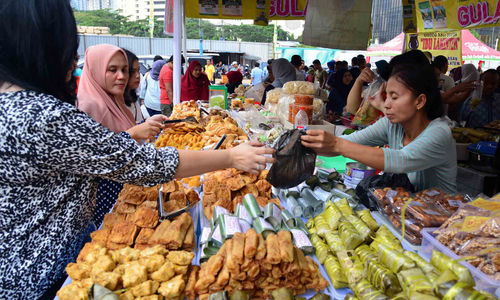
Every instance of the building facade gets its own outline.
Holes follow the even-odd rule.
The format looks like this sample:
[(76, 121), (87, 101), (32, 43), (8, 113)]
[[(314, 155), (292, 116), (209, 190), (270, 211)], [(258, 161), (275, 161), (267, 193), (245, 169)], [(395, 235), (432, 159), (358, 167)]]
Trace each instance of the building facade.
[(109, 9), (113, 9), (115, 5), (114, 0), (87, 0), (87, 6), (86, 10), (92, 10)]

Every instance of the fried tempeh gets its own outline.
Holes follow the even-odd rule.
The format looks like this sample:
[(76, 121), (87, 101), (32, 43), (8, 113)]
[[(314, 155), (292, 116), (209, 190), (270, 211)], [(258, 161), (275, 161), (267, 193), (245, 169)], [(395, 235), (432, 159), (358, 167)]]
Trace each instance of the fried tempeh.
[(289, 231), (285, 231), (283, 230), (278, 232), (277, 236), (278, 238), (281, 261), (290, 263), (293, 262), (294, 256), (294, 251), (292, 239), (291, 234)]
[(169, 220), (165, 220), (160, 223), (160, 224), (155, 230), (155, 231), (149, 240), (150, 245), (151, 244), (161, 244), (166, 245), (167, 241), (167, 238), (169, 234), (168, 228), (169, 228), (171, 222)]
[(280, 254), (278, 238), (274, 233), (272, 233), (267, 236), (266, 243), (267, 254), (266, 257), (266, 261), (271, 264), (279, 264), (281, 260), (280, 258)]

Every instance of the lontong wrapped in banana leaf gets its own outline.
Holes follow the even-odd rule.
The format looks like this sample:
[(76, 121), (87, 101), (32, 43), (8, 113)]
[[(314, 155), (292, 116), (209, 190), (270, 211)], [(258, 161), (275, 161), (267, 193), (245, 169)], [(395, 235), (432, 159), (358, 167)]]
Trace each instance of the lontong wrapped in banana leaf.
[(318, 293), (316, 294), (308, 300), (329, 300), (330, 298), (330, 297), (322, 293)]
[(438, 295), (442, 297), (442, 299), (465, 300), (493, 300), (498, 298), (486, 292), (482, 291), (478, 291), (469, 286), (463, 282), (450, 281), (439, 284), (436, 289)]
[(377, 253), (379, 257), (379, 261), (394, 273), (398, 273), (401, 270), (415, 268), (416, 264), (409, 258), (405, 256), (400, 252), (393, 249), (390, 246), (380, 243), (377, 246)]
[(221, 291), (211, 294), (210, 295), (208, 298), (208, 300), (228, 300), (227, 293), (227, 291)]
[(323, 215), (324, 214), (320, 214), (313, 218), (314, 220), (316, 230), (316, 234), (324, 238), (324, 237), (326, 233), (331, 231), (331, 230), (326, 220)]
[(337, 251), (337, 257), (347, 280), (350, 286), (360, 281), (365, 276), (365, 272), (364, 267), (361, 261), (355, 255), (353, 251)]
[(434, 295), (432, 283), (429, 281), (427, 277), (421, 269), (417, 267), (409, 269), (401, 270), (397, 275), (397, 276), (401, 284), (404, 291), (410, 296), (410, 292), (416, 292), (425, 294), (433, 296)]
[(357, 216), (354, 214), (347, 216), (346, 218), (355, 228), (363, 239), (364, 241), (371, 240), (371, 236), (372, 232), (370, 228)]
[(375, 237), (373, 241), (370, 246), (377, 251), (378, 247), (379, 244), (383, 244), (398, 252), (403, 252), (403, 250), (402, 246), (400, 242), (385, 226), (381, 226), (377, 232)]
[(351, 288), (357, 297), (361, 300), (388, 300), (389, 298), (384, 294), (371, 285), (369, 281), (365, 279), (360, 280), (357, 284), (351, 286)]
[(344, 217), (346, 217), (353, 214), (354, 213), (348, 202), (349, 201), (345, 198), (342, 198), (342, 199), (334, 203), (341, 212)]
[(328, 223), (330, 228), (333, 230), (337, 230), (338, 225), (342, 216), (342, 213), (334, 203), (330, 201), (327, 201), (326, 204), (325, 213), (324, 211), (324, 216)]
[(329, 253), (329, 249), (328, 247), (318, 235), (314, 234), (312, 234), (310, 240), (316, 250), (316, 255), (320, 263), (323, 264), (327, 257)]
[(332, 284), (336, 289), (343, 288), (347, 287), (348, 285), (347, 279), (338, 260), (334, 255), (330, 254), (329, 253), (324, 263), (325, 264), (323, 264), (331, 280)]
[(271, 298), (274, 300), (282, 300), (280, 299), (287, 300), (294, 300), (294, 296), (292, 291), (286, 288), (283, 287), (272, 291), (271, 294)]
[(230, 293), (229, 300), (250, 300), (251, 298), (248, 292), (247, 291), (235, 290), (231, 295)]
[(331, 253), (335, 253), (338, 251), (344, 250), (346, 249), (341, 238), (340, 237), (337, 231), (330, 231), (326, 233), (324, 237), (330, 250), (333, 252)]
[(360, 299), (355, 296), (355, 295), (348, 293), (350, 294), (347, 294), (344, 298), (344, 300), (358, 300)]
[(353, 250), (363, 242), (363, 239), (355, 228), (347, 219), (343, 218), (342, 218), (338, 228), (338, 231), (344, 245), (347, 250)]
[(357, 214), (361, 219), (371, 230), (375, 232), (380, 227), (378, 223), (376, 221), (371, 214), (369, 209), (365, 209), (365, 210), (358, 211), (356, 212)]
[(368, 245), (362, 245), (358, 247), (354, 250), (354, 251), (356, 255), (361, 261), (365, 266), (368, 260), (378, 261), (378, 256), (376, 252), (371, 249)]
[(370, 282), (373, 286), (380, 290), (387, 295), (391, 297), (393, 296), (402, 290), (398, 280), (395, 274), (375, 260), (367, 260), (365, 264), (366, 275), (367, 275)]
[(311, 229), (311, 228), (315, 227), (315, 223), (313, 218), (310, 218), (306, 223), (305, 225), (307, 229)]
[(413, 260), (422, 271), (426, 274), (433, 272), (437, 273), (437, 269), (435, 267), (420, 256), (417, 253), (409, 251), (404, 251), (404, 255)]
[(457, 276), (459, 282), (465, 282), (468, 286), (472, 287), (476, 284), (469, 270), (458, 262), (450, 258), (444, 254), (435, 250), (433, 250), (430, 261), (432, 265), (438, 269), (438, 271), (442, 273), (449, 269)]

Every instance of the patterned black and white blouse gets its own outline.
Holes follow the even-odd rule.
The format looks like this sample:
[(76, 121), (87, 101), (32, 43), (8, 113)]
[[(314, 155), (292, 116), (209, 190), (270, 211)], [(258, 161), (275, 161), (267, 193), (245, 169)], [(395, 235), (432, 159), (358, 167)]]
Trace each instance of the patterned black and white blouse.
[(20, 91), (11, 93), (0, 93), (0, 294), (2, 299), (37, 299), (57, 280), (65, 276), (64, 270), (67, 263), (73, 261), (81, 248), (83, 239), (87, 236), (93, 214), (98, 177), (126, 183), (149, 186), (172, 180), (179, 162), (178, 152), (173, 148), (155, 149), (153, 145), (140, 146), (126, 133), (115, 134), (102, 126), (77, 108), (46, 94), (29, 91)]

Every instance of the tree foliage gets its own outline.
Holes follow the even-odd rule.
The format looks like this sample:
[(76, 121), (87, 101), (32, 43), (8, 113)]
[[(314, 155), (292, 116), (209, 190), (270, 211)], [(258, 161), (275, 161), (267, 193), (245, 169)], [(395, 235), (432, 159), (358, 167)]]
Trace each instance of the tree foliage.
[[(230, 41), (269, 42), (273, 41), (274, 25), (264, 26), (248, 25), (244, 24), (240, 25), (216, 25), (205, 20), (193, 19), (187, 18), (186, 23), (187, 39), (200, 39), (200, 23), (203, 39), (210, 40), (219, 40), (223, 38)], [(147, 18), (133, 21), (126, 17), (119, 14), (118, 12), (107, 9), (102, 10), (86, 11), (75, 11), (74, 13), (77, 24), (84, 26), (97, 26), (110, 27), (110, 34), (120, 34), (144, 37), (149, 36), (149, 21)], [(163, 21), (155, 19), (154, 33), (153, 37), (164, 37), (163, 30)], [(296, 40), (294, 36), (290, 34), (278, 26), (277, 29), (278, 40)]]

